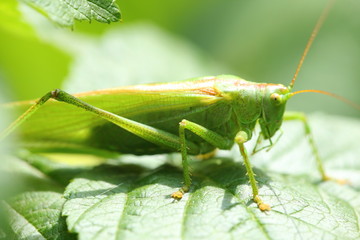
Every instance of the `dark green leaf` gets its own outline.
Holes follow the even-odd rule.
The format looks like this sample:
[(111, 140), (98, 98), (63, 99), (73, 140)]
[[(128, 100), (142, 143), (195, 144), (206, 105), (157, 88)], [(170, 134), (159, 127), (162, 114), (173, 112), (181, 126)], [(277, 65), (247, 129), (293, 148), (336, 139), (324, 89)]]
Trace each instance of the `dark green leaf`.
[(3, 207), (7, 210), (10, 221), (9, 221), (12, 229), (15, 233), (18, 239), (74, 239), (74, 236), (69, 234), (67, 231), (65, 221), (61, 215), (61, 212), (64, 200), (60, 194), (52, 192), (28, 192), (19, 195), (3, 203)]

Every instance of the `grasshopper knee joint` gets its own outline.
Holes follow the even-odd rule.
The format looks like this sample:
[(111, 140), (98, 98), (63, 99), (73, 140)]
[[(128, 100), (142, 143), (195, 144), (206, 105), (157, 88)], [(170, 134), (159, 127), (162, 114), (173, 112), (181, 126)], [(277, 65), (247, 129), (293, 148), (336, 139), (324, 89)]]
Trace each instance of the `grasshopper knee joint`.
[(187, 120), (185, 119), (184, 119), (178, 124), (181, 126), (185, 126), (187, 124)]
[(61, 91), (60, 89), (56, 89), (52, 91), (51, 92), (51, 97), (55, 99), (56, 99)]
[(241, 131), (237, 133), (235, 137), (235, 142), (238, 143), (246, 143), (244, 142), (248, 141), (248, 134), (246, 132), (242, 131)]

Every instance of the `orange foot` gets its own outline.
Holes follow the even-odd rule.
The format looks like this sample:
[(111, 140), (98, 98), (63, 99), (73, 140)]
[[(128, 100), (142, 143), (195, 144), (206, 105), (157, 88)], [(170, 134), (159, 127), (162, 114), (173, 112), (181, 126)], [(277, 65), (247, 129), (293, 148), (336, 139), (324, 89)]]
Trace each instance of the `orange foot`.
[(211, 158), (215, 156), (217, 152), (217, 149), (214, 150), (208, 153), (202, 154), (197, 155), (196, 158), (200, 160), (206, 160)]
[(270, 211), (271, 209), (270, 205), (263, 202), (259, 196), (255, 196), (253, 200), (257, 203), (258, 207), (261, 211)]
[(345, 179), (340, 179), (329, 177), (330, 176), (326, 176), (322, 178), (324, 179), (322, 180), (327, 181), (334, 181), (339, 184), (343, 185), (350, 184), (349, 180)]
[(171, 194), (171, 197), (176, 200), (178, 200), (182, 199), (184, 193), (183, 192), (179, 190), (180, 191), (177, 191)]

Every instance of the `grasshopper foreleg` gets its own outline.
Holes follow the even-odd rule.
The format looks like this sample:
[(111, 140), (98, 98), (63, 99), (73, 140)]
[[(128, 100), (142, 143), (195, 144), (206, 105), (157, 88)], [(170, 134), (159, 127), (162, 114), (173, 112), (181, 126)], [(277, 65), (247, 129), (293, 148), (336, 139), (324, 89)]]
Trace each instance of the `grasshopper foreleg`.
[(321, 159), (316, 145), (311, 132), (311, 129), (305, 114), (301, 112), (285, 112), (284, 116), (284, 120), (286, 121), (291, 120), (296, 120), (301, 121), (304, 125), (305, 133), (307, 137), (309, 144), (310, 145), (317, 164), (318, 170), (320, 174), (323, 181), (334, 180), (341, 184), (343, 184), (347, 182), (346, 180), (336, 179), (333, 178), (328, 176), (325, 172), (322, 160)]
[(248, 136), (246, 132), (242, 131), (241, 131), (235, 136), (235, 141), (238, 145), (240, 150), (241, 155), (242, 155), (249, 179), (250, 184), (252, 188), (254, 202), (256, 203), (261, 211), (267, 211), (271, 210), (271, 206), (267, 204), (262, 201), (259, 195), (259, 193), (256, 178), (255, 180), (255, 175), (252, 169), (251, 163), (250, 163), (247, 152), (244, 146), (244, 143), (248, 141)]

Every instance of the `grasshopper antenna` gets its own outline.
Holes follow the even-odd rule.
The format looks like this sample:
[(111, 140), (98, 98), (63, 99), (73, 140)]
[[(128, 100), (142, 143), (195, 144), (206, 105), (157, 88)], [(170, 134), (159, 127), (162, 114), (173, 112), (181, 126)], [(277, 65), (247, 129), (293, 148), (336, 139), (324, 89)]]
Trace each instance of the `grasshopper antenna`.
[[(314, 40), (323, 24), (329, 13), (336, 0), (330, 0), (327, 5), (326, 7), (321, 14), (313, 30), (305, 48), (296, 70), (291, 82), (288, 88), (289, 88), (290, 91), (293, 87), (302, 66), (305, 58)], [(302, 91), (298, 91), (291, 93), (289, 93), (289, 98), (295, 95), (300, 93), (311, 92), (319, 93), (333, 97), (349, 105), (358, 110), (360, 110), (360, 105), (353, 102), (341, 96), (326, 91), (318, 90), (300, 90)]]
[(304, 61), (305, 57), (306, 57), (313, 42), (323, 24), (336, 0), (332, 0), (330, 1), (329, 1), (326, 7), (321, 14), (315, 26), (307, 43), (296, 70), (291, 82), (288, 88), (291, 90), (293, 87)]
[(319, 93), (333, 97), (349, 105), (358, 110), (360, 110), (360, 105), (353, 102), (341, 96), (337, 95), (336, 94), (325, 91), (319, 90), (301, 90), (299, 91), (293, 92), (289, 94), (290, 96), (291, 97), (297, 94), (301, 93), (310, 92)]

